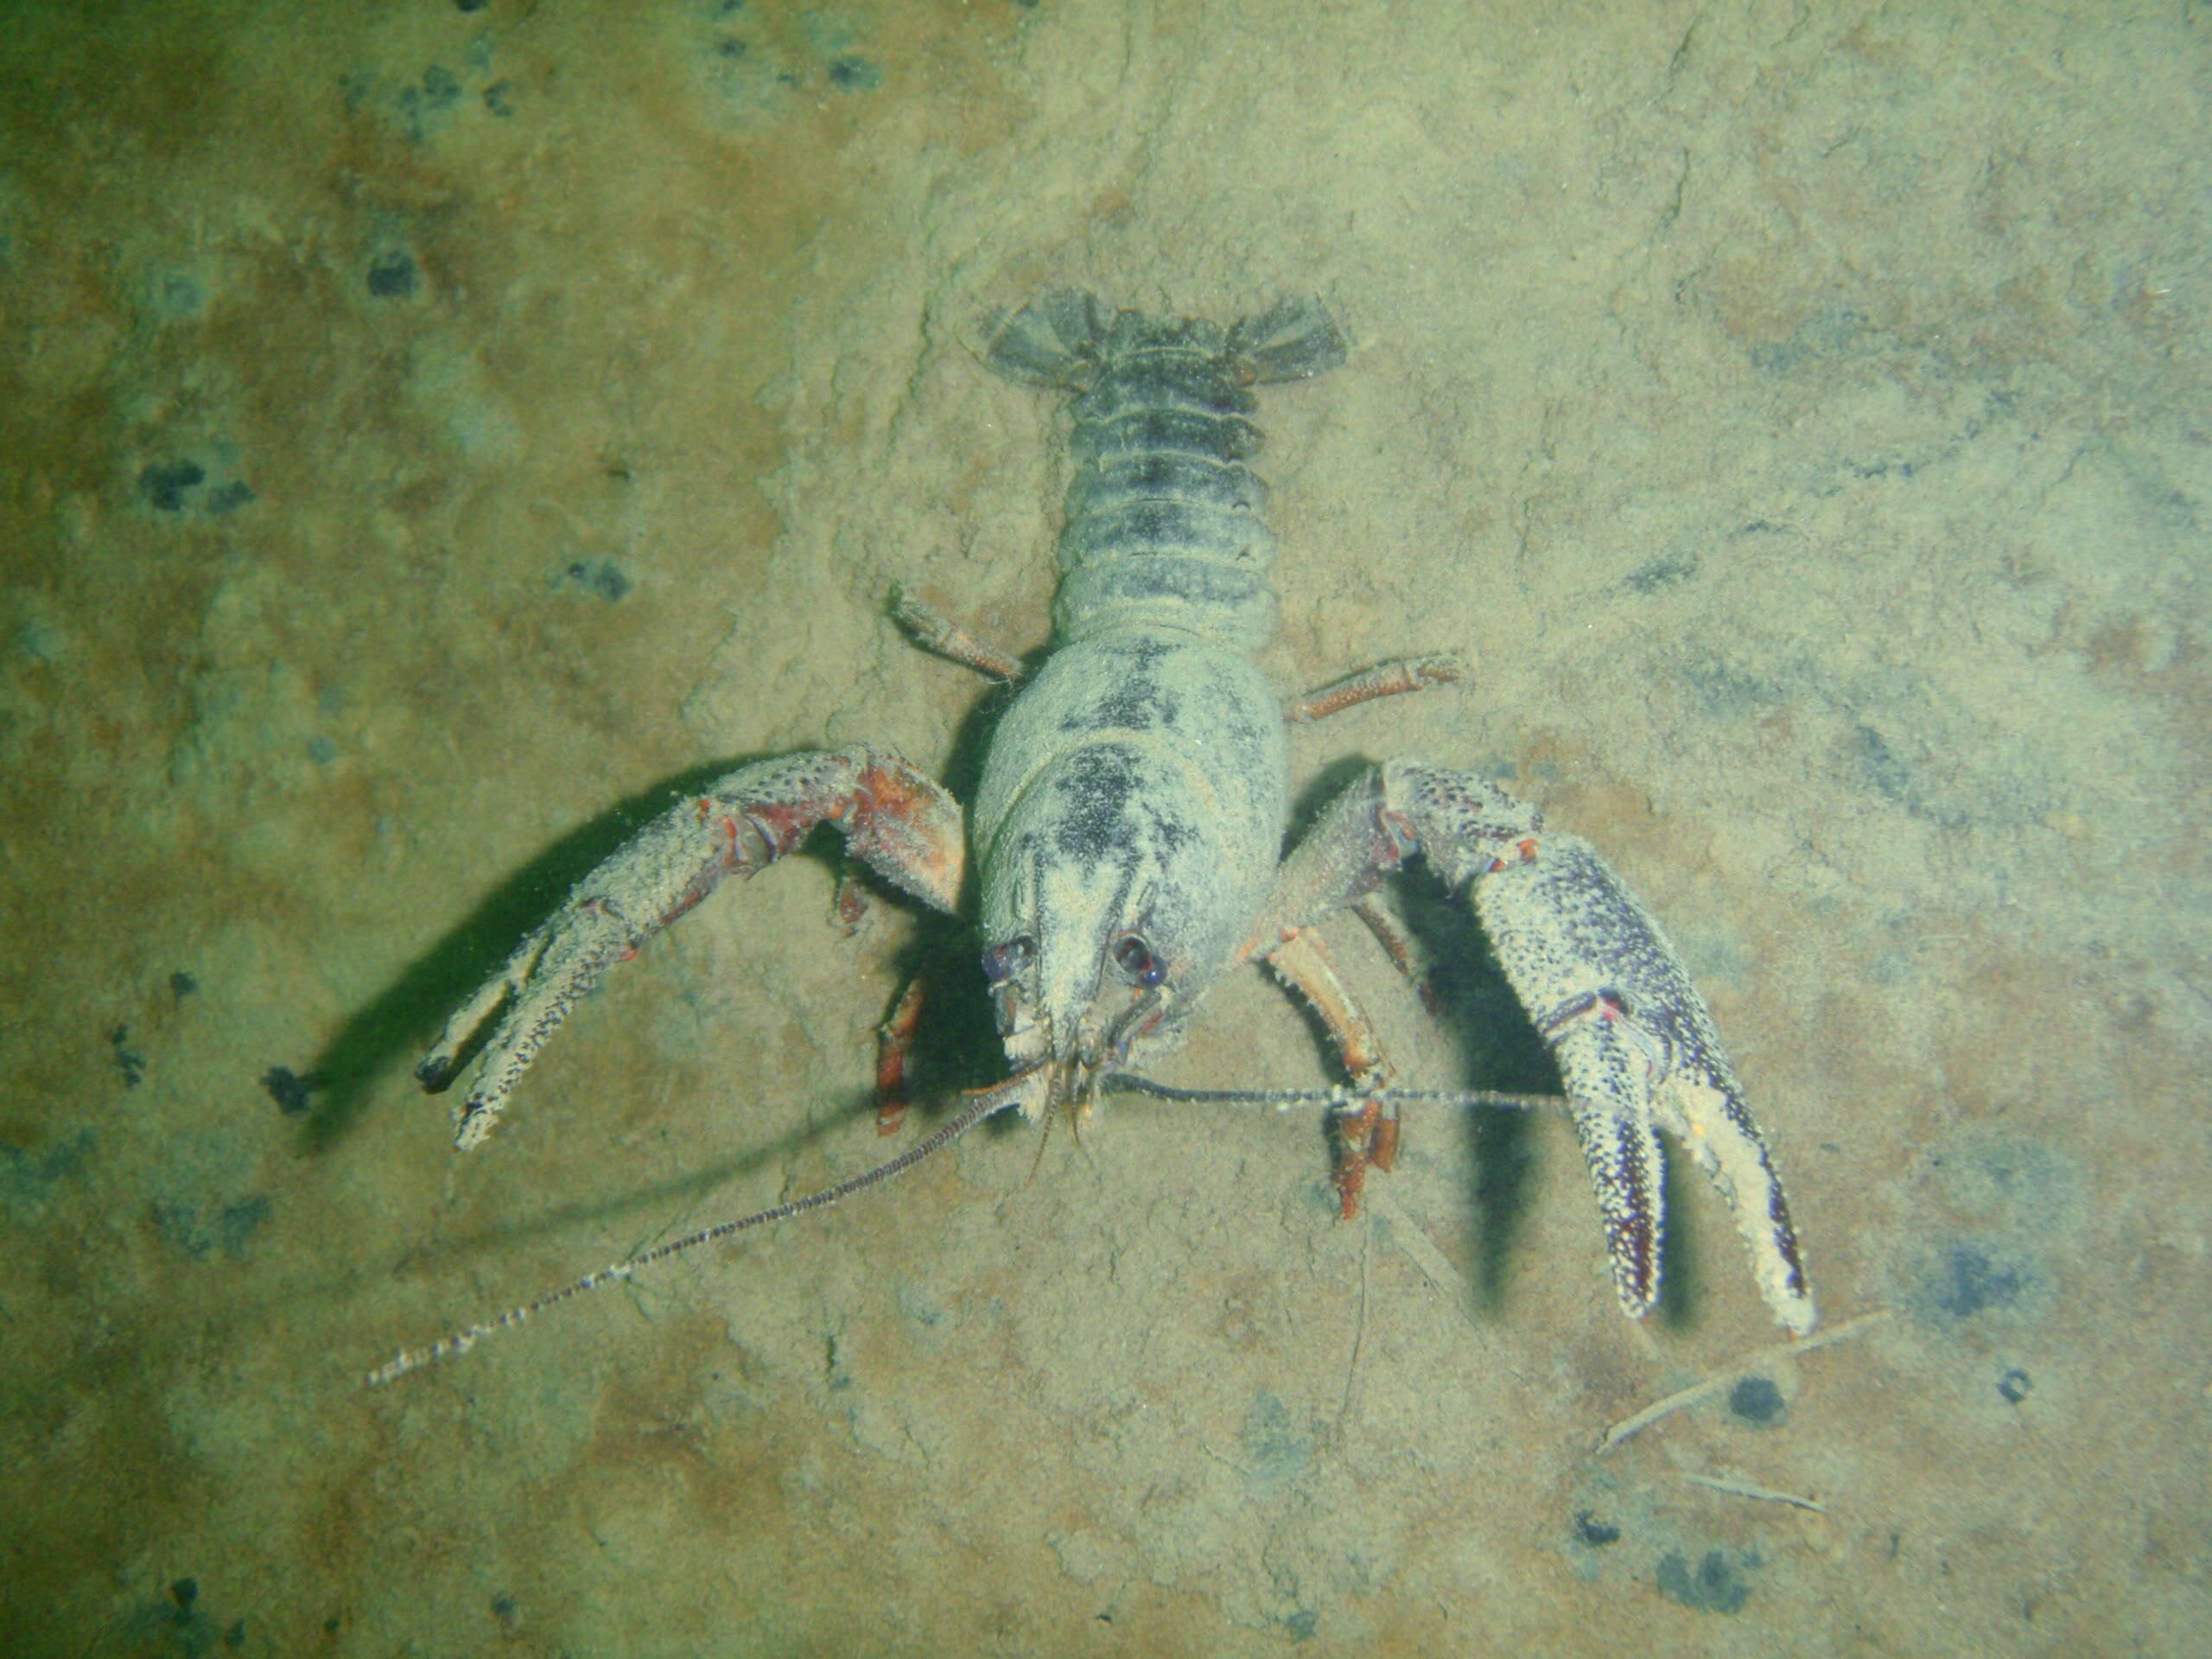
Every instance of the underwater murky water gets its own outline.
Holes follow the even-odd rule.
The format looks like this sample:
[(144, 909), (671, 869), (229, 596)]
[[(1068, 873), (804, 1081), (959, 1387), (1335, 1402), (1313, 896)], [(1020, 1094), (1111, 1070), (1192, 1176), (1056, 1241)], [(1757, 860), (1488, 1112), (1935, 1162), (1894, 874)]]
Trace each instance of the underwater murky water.
[[(1043, 4), (531, 8), (465, 3), (340, 13), (15, 6), (0, 48), (1, 703), (9, 1077), (0, 1139), (10, 1503), (0, 1647), (26, 1654), (1488, 1651), (2185, 1652), (2207, 1621), (2203, 1065), (2207, 271), (2206, 26), (2170, 9), (1836, 10)], [(970, 347), (988, 310), (1058, 282), (1151, 309), (1224, 317), (1318, 289), (1355, 336), (1346, 367), (1262, 404), (1284, 626), (1262, 664), (1286, 692), (1409, 652), (1462, 652), (1471, 680), (1296, 729), (1295, 782), (1309, 808), (1359, 761), (1408, 752), (1493, 777), (1605, 849), (1683, 948), (1776, 1145), (1831, 1340), (1789, 1347), (1768, 1320), (1721, 1204), (1685, 1159), (1670, 1185), (1669, 1300), (1640, 1328), (1615, 1309), (1595, 1206), (1565, 1123), (1418, 1110), (1361, 1221), (1337, 1221), (1319, 1120), (1119, 1100), (1083, 1130), (986, 1129), (892, 1186), (563, 1307), (451, 1364), (365, 1392), (369, 1365), (613, 1259), (866, 1167), (875, 1027), (910, 969), (932, 974), (926, 1075), (942, 1090), (990, 1075), (973, 937), (883, 899), (841, 931), (831, 859), (801, 857), (702, 907), (575, 1013), (485, 1147), (461, 1158), (408, 1074), (449, 1009), (643, 814), (738, 760), (866, 740), (970, 789), (997, 702), (889, 624), (894, 582), (1021, 652), (1044, 644), (1067, 456), (1055, 400), (987, 373)], [(1542, 1054), (1455, 908), (1410, 895), (1445, 972), (1432, 1019), (1356, 924), (1329, 935), (1409, 1084), (1543, 1088)], [(1254, 972), (1220, 987), (1171, 1074), (1189, 1084), (1313, 1085), (1330, 1074), (1298, 1008)]]

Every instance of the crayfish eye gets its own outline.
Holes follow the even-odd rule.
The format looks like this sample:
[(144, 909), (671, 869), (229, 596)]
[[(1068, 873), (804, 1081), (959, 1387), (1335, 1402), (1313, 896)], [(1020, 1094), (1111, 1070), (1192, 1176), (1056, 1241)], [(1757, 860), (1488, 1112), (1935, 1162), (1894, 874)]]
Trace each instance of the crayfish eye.
[(1165, 979), (1166, 970), (1165, 965), (1158, 961), (1145, 941), (1139, 935), (1128, 934), (1117, 940), (1112, 949), (1112, 957), (1117, 969), (1134, 983), (1147, 988), (1156, 986)]
[(988, 984), (999, 984), (1021, 973), (1035, 958), (1036, 941), (1029, 936), (1018, 936), (987, 950), (982, 958), (982, 971)]

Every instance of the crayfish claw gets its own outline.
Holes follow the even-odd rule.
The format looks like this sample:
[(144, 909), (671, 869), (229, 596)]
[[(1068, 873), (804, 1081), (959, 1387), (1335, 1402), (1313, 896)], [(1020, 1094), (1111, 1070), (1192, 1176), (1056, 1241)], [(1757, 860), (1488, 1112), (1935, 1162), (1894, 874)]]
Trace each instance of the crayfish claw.
[(559, 913), (524, 938), (500, 971), (452, 1016), (434, 1047), (416, 1069), (416, 1077), (430, 1092), (442, 1091), (465, 1063), (471, 1042), (496, 1013), (499, 1020), (481, 1049), (476, 1082), (455, 1111), (455, 1146), (465, 1151), (480, 1144), (496, 1126), (505, 1103), (547, 1039), (609, 966), (635, 950), (634, 931), (600, 899), (572, 898)]
[(1658, 1128), (1680, 1140), (1724, 1198), (1748, 1247), (1757, 1284), (1779, 1324), (1799, 1336), (1810, 1332), (1815, 1314), (1780, 1180), (1701, 997), (1657, 924), (1588, 843), (1571, 835), (1538, 836), (1476, 883), (1475, 904), (1509, 977), (1559, 1065), (1600, 1205), (1621, 1300), (1632, 1317), (1646, 1312), (1658, 1294), (1662, 1196)]

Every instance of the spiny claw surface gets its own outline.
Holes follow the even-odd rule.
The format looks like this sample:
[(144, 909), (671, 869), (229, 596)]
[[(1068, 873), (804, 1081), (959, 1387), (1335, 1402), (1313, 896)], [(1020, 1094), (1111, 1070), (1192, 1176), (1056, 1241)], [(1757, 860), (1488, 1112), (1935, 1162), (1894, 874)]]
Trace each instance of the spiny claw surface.
[[(1373, 868), (1394, 867), (1399, 839), (1415, 845), (1447, 883), (1470, 883), (1474, 906), (1509, 980), (1559, 1064), (1601, 1210), (1617, 1288), (1625, 1311), (1639, 1318), (1655, 1303), (1660, 1287), (1663, 1161), (1656, 1128), (1679, 1137), (1724, 1198), (1748, 1247), (1759, 1289), (1780, 1325), (1800, 1336), (1812, 1330), (1815, 1309), (1782, 1186), (1700, 996), (1655, 920), (1586, 841), (1544, 830), (1540, 812), (1480, 778), (1400, 760), (1381, 768), (1367, 809), (1356, 788), (1325, 823), (1347, 849), (1364, 842)], [(1329, 864), (1317, 859), (1313, 885), (1325, 891)]]
[(500, 1017), (484, 1050), (476, 1083), (455, 1111), (455, 1146), (473, 1149), (495, 1126), (505, 1103), (544, 1042), (609, 965), (633, 951), (643, 934), (632, 929), (601, 899), (572, 897), (558, 913), (524, 938), (500, 971), (451, 1017), (434, 1047), (416, 1070), (423, 1087), (436, 1091), (450, 1081), (464, 1049), (495, 1012)]
[(1589, 844), (1573, 836), (1544, 835), (1478, 882), (1474, 901), (1510, 979), (1553, 1052), (1573, 1105), (1577, 1128), (1604, 1216), (1618, 1290), (1630, 1315), (1644, 1313), (1658, 1294), (1662, 1156), (1654, 1126), (1680, 1139), (1726, 1201), (1749, 1249), (1758, 1285), (1779, 1323), (1799, 1336), (1810, 1332), (1815, 1314), (1782, 1186), (1700, 995), (1654, 920)]
[(500, 971), (454, 1014), (416, 1075), (433, 1092), (450, 1081), (470, 1040), (497, 1014), (473, 1087), (455, 1114), (457, 1147), (472, 1149), (492, 1131), (507, 1099), (547, 1039), (610, 965), (630, 957), (651, 937), (698, 904), (728, 875), (748, 876), (796, 848), (817, 824), (833, 821), (844, 830), (850, 851), (887, 878), (939, 908), (950, 908), (961, 882), (964, 850), (961, 811), (944, 791), (894, 753), (858, 747), (842, 751), (804, 753), (740, 768), (652, 820), (580, 881), (554, 916), (523, 939)]

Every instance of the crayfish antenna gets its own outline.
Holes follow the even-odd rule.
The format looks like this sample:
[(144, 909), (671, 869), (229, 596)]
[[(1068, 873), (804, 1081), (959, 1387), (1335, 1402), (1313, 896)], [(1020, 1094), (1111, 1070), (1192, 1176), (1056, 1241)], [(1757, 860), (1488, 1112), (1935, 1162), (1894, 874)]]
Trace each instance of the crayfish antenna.
[(1109, 1092), (1135, 1094), (1178, 1103), (1262, 1106), (1283, 1113), (1300, 1107), (1320, 1105), (1338, 1114), (1357, 1112), (1367, 1103), (1440, 1105), (1466, 1108), (1536, 1110), (1564, 1109), (1572, 1104), (1566, 1097), (1481, 1090), (1450, 1090), (1389, 1086), (1361, 1091), (1344, 1085), (1319, 1088), (1196, 1089), (1163, 1084), (1134, 1072), (1117, 1071), (1101, 1079), (1101, 1087)]
[(815, 1192), (695, 1232), (592, 1273), (481, 1323), (456, 1331), (424, 1346), (404, 1350), (364, 1376), (364, 1386), (374, 1388), (464, 1352), (491, 1334), (522, 1324), (544, 1312), (613, 1281), (632, 1280), (640, 1270), (694, 1249), (752, 1229), (828, 1206), (863, 1190), (890, 1180), (936, 1154), (983, 1120), (1023, 1103), (1034, 1081), (1033, 1069), (971, 1094), (959, 1111), (939, 1128), (893, 1158)]

